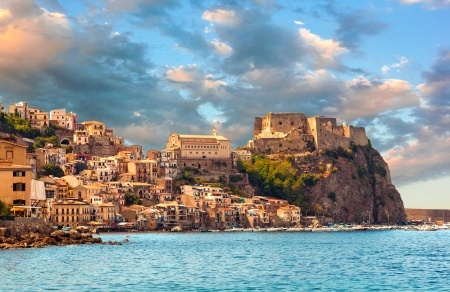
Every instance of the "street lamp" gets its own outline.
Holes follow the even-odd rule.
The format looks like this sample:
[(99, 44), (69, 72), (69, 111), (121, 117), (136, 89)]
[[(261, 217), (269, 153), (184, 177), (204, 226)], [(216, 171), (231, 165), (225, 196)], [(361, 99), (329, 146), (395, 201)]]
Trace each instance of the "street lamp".
[(388, 211), (385, 211), (386, 215), (387, 213), (388, 219), (388, 225), (390, 225), (390, 221), (389, 217), (390, 215)]

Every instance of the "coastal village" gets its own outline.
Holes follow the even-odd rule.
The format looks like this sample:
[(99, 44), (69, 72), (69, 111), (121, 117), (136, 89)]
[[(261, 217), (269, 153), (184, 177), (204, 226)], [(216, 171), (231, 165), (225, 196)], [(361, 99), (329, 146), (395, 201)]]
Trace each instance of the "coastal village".
[[(364, 146), (369, 142), (364, 129), (345, 125), (338, 126), (334, 118), (315, 117), (309, 118), (299, 113), (270, 113), (263, 117), (255, 117), (254, 136), (245, 147), (232, 149), (231, 141), (212, 130), (212, 134), (194, 135), (171, 133), (168, 138), (165, 149), (144, 151), (140, 145), (125, 145), (124, 138), (115, 136), (114, 131), (101, 122), (95, 120), (79, 122), (76, 114), (62, 109), (55, 109), (48, 112), (29, 106), (27, 102), (18, 102), (4, 110), (4, 114), (15, 114), (29, 121), (33, 128), (42, 129), (50, 126), (64, 131), (58, 136), (60, 147), (47, 143), (44, 147), (35, 149), (33, 153), (27, 151), (34, 141), (26, 138), (19, 139), (3, 132), (0, 141), (0, 200), (11, 206), (11, 215), (21, 219), (47, 222), (60, 228), (75, 229), (80, 226), (90, 226), (99, 230), (169, 230), (173, 231), (190, 230), (223, 230), (237, 228), (250, 229), (300, 227), (306, 218), (308, 224), (317, 223), (316, 216), (303, 216), (300, 207), (291, 204), (286, 200), (273, 197), (255, 196), (249, 188), (244, 195), (238, 196), (220, 186), (222, 182), (239, 175), (237, 168), (238, 160), (251, 162), (252, 154), (270, 151), (288, 151), (305, 152), (312, 147), (316, 149), (327, 149), (340, 146), (347, 147), (352, 143)], [(200, 174), (208, 179), (208, 183), (175, 186), (174, 181), (182, 175), (185, 170)], [(59, 167), (65, 174), (59, 177), (38, 175), (45, 165)], [(246, 176), (242, 175), (241, 179), (246, 180)]]

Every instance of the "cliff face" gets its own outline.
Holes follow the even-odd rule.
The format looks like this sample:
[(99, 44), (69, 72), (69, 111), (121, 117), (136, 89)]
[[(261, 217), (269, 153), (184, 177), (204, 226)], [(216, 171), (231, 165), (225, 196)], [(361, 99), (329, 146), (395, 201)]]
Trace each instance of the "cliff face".
[[(318, 164), (325, 168), (322, 178), (314, 186), (310, 186), (305, 189), (305, 193), (308, 205), (311, 210), (310, 214), (320, 212), (334, 218), (335, 222), (369, 222), (391, 223), (404, 222), (406, 218), (405, 212), (401, 196), (391, 181), (388, 165), (377, 151), (370, 147), (354, 147), (352, 152), (340, 152), (341, 156), (336, 152), (332, 152), (317, 158), (316, 161), (310, 161), (306, 164), (313, 164), (310, 169)], [(304, 166), (306, 163), (298, 163)]]

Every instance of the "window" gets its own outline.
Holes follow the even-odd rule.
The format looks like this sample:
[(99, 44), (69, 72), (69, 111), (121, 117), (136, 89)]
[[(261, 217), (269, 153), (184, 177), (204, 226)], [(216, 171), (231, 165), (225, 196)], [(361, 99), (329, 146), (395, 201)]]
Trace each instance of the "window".
[(25, 176), (25, 171), (13, 171), (13, 177), (21, 177)]
[(13, 191), (25, 191), (25, 183), (14, 183), (13, 186)]

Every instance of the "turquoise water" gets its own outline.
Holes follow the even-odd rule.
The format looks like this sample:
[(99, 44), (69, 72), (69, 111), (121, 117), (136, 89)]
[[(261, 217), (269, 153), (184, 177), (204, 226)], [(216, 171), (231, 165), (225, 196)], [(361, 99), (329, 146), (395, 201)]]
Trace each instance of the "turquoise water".
[(334, 232), (320, 233), (268, 232), (173, 233), (113, 233), (101, 235), (102, 240), (122, 241), (128, 236), (129, 241), (120, 246), (110, 245), (86, 245), (0, 251), (0, 291), (277, 291), (448, 291), (450, 287), (450, 251), (449, 247), (450, 231), (422, 232), (395, 231)]

